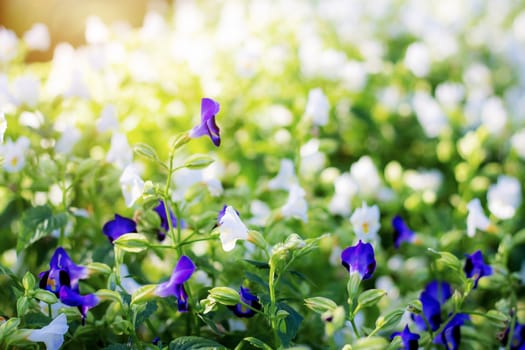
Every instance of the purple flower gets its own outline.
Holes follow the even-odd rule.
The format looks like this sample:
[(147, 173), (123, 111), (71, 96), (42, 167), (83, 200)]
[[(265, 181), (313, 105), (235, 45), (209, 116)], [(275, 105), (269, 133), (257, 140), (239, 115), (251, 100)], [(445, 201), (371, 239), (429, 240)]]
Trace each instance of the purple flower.
[(436, 344), (440, 344), (444, 345), (447, 350), (455, 350), (459, 348), (461, 336), (460, 327), (462, 325), (469, 320), (469, 316), (466, 314), (456, 314), (446, 325), (440, 333), (435, 337), (433, 342)]
[(392, 219), (392, 224), (394, 231), (394, 244), (395, 248), (399, 248), (402, 242), (412, 242), (414, 238), (414, 232), (408, 227), (403, 219), (398, 215)]
[(409, 350), (417, 350), (419, 346), (419, 345), (418, 341), (420, 337), (419, 335), (415, 333), (411, 333), (409, 328), (407, 324), (402, 332), (396, 332), (391, 335), (391, 339), (392, 339), (397, 336), (400, 336), (402, 340), (403, 346), (404, 349)]
[[(161, 221), (161, 228), (157, 232), (157, 238), (160, 242), (164, 240), (169, 230), (169, 226), (168, 219), (166, 213), (166, 209), (164, 200), (159, 200), (159, 204), (153, 209), (159, 216)], [(173, 212), (170, 207), (169, 211), (171, 220), (173, 227), (177, 227), (178, 223), (176, 218)], [(181, 220), (181, 227), (185, 227), (185, 224), (183, 220)]]
[(374, 272), (376, 267), (376, 263), (374, 255), (374, 251), (373, 246), (369, 243), (363, 243), (360, 239), (356, 246), (351, 246), (343, 250), (341, 254), (342, 265), (348, 270), (350, 274), (357, 273), (360, 275), (363, 280), (371, 278)]
[(220, 104), (217, 102), (209, 98), (203, 98), (201, 101), (201, 123), (193, 128), (189, 133), (190, 138), (197, 138), (203, 136), (208, 135), (214, 144), (217, 148), (220, 144), (220, 130), (216, 123), (215, 118), (220, 109)]
[(438, 330), (442, 322), (441, 315), (441, 305), (445, 303), (452, 295), (452, 287), (446, 282), (431, 281), (425, 288), (420, 297), (423, 309), (423, 314), (424, 318), (420, 315), (416, 315), (412, 317), (418, 327), (422, 330), (427, 330), (427, 324), (424, 320), (425, 317), (432, 331)]
[(178, 309), (180, 312), (184, 312), (188, 311), (188, 296), (183, 285), (191, 276), (195, 270), (196, 267), (190, 258), (186, 256), (182, 256), (179, 260), (169, 280), (158, 285), (155, 290), (155, 294), (160, 297), (176, 296), (178, 303)]
[(88, 310), (98, 304), (99, 300), (97, 296), (93, 294), (81, 295), (76, 291), (64, 285), (60, 288), (59, 295), (60, 301), (64, 304), (70, 306), (77, 306), (82, 316), (82, 322), (84, 325), (86, 315)]
[[(259, 310), (261, 307), (258, 297), (252, 294), (248, 288), (243, 288), (241, 285), (239, 293), (240, 298), (243, 303), (248, 305), (255, 309)], [(251, 317), (255, 315), (255, 311), (251, 309), (244, 306), (244, 305), (240, 303), (233, 306), (228, 306), (233, 312), (236, 316), (241, 317), (247, 318)]]
[[(525, 325), (517, 322), (515, 324), (512, 340), (510, 340), (510, 350), (521, 350), (525, 349)], [(505, 331), (502, 339), (501, 340), (502, 345), (506, 345), (509, 340), (510, 326)]]
[(87, 268), (74, 264), (70, 257), (62, 247), (58, 247), (54, 253), (50, 261), (50, 269), (42, 272), (39, 275), (40, 280), (39, 285), (40, 288), (45, 289), (54, 293), (58, 296), (59, 290), (63, 285), (76, 290), (78, 289), (78, 281), (83, 278), (87, 278)]
[(137, 232), (136, 223), (131, 219), (115, 214), (114, 219), (109, 221), (104, 224), (102, 231), (107, 236), (108, 240), (112, 243), (117, 239), (124, 234), (129, 233)]
[(479, 279), (484, 276), (488, 276), (492, 274), (492, 270), (491, 266), (484, 264), (482, 252), (478, 250), (470, 256), (468, 254), (465, 263), (464, 270), (468, 278), (474, 278), (474, 288), (476, 288), (478, 283)]

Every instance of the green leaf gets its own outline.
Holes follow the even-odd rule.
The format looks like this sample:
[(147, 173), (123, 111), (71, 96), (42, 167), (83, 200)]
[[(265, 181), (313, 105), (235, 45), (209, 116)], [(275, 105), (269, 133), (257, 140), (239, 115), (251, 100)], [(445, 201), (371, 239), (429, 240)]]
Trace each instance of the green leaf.
[(277, 305), (279, 309), (278, 312), (283, 311), (287, 311), (288, 315), (278, 321), (278, 335), (280, 339), (282, 344), (286, 347), (290, 346), (291, 341), (294, 339), (298, 331), (303, 318), (300, 314), (296, 312), (293, 308), (286, 304), (282, 303), (278, 303)]
[(328, 298), (322, 297), (311, 297), (313, 298), (309, 298), (305, 299), (305, 305), (310, 309), (319, 314), (322, 314), (327, 311), (333, 311), (338, 306), (335, 302)]
[(243, 339), (236, 348), (236, 349), (241, 347), (240, 346), (242, 342), (246, 342), (259, 349), (268, 350), (272, 350), (272, 348), (261, 340), (257, 338), (253, 337), (247, 337)]
[(159, 161), (159, 158), (154, 148), (144, 143), (139, 143), (134, 145), (133, 150), (134, 152), (151, 160), (155, 161)]
[(194, 336), (184, 336), (176, 339), (170, 342), (168, 350), (190, 350), (195, 349), (208, 350), (206, 349), (213, 350), (226, 350), (228, 348), (218, 343), (213, 340), (206, 338)]
[(31, 208), (24, 213), (21, 220), (22, 228), (17, 243), (16, 249), (18, 253), (25, 249), (33, 243), (45, 236), (49, 235), (54, 231), (63, 228), (67, 223), (67, 213), (64, 212), (53, 215), (53, 211), (49, 205), (43, 205)]
[(359, 295), (358, 300), (358, 305), (356, 309), (355, 314), (359, 310), (366, 307), (370, 307), (375, 305), (379, 302), (381, 298), (387, 294), (386, 291), (378, 289), (371, 289), (365, 291)]
[(116, 246), (124, 251), (132, 253), (138, 253), (148, 248), (149, 244), (147, 238), (143, 234), (137, 233), (126, 233), (114, 241), (115, 246)]
[(139, 326), (140, 325), (154, 313), (157, 311), (157, 303), (154, 301), (150, 301), (143, 305), (145, 305), (144, 309), (139, 312), (136, 318), (135, 323), (135, 327)]
[(462, 265), (458, 258), (454, 255), (448, 252), (439, 251), (433, 250), (435, 249), (428, 248), (429, 251), (439, 256), (437, 260), (437, 262), (441, 263), (446, 266), (458, 272), (462, 272)]

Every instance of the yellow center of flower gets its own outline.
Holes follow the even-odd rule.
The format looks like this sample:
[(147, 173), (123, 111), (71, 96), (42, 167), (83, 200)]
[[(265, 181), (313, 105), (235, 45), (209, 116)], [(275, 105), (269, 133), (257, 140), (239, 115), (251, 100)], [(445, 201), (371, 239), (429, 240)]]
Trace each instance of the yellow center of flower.
[(13, 157), (10, 162), (13, 167), (15, 167), (18, 163), (18, 159), (17, 157)]
[(364, 222), (362, 225), (363, 231), (364, 233), (368, 234), (369, 232), (369, 224), (368, 222)]
[(51, 288), (52, 291), (53, 289), (53, 292), (56, 288), (56, 283), (54, 279), (48, 278), (47, 282), (47, 286)]

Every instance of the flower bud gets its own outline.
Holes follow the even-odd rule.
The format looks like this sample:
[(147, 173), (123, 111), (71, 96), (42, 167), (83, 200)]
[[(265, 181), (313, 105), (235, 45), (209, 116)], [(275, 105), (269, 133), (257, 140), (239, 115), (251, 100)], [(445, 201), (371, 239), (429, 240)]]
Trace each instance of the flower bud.
[(305, 305), (310, 309), (319, 314), (322, 314), (328, 311), (334, 311), (337, 306), (335, 302), (330, 299), (323, 297), (311, 297), (313, 298), (309, 298), (305, 299)]
[(240, 298), (239, 293), (235, 290), (231, 288), (227, 287), (214, 287), (209, 292), (209, 299), (210, 299), (220, 304), (224, 305), (228, 305), (232, 306), (237, 304), (240, 302)]

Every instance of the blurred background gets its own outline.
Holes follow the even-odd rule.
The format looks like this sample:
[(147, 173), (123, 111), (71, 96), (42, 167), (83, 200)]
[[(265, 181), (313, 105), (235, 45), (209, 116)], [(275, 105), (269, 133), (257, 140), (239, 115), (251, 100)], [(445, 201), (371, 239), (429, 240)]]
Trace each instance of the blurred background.
[(138, 0), (49, 0), (45, 1), (33, 0), (0, 0), (0, 26), (13, 30), (19, 38), (36, 23), (45, 23), (50, 31), (51, 43), (50, 48), (46, 51), (31, 51), (27, 57), (27, 61), (45, 61), (52, 58), (53, 49), (56, 44), (62, 42), (69, 42), (76, 47), (86, 42), (84, 33), (86, 20), (91, 16), (97, 16), (107, 25), (119, 25), (136, 27), (142, 25), (143, 19), (146, 12), (151, 9), (155, 9), (161, 12), (166, 11), (173, 1), (169, 0), (162, 1)]

